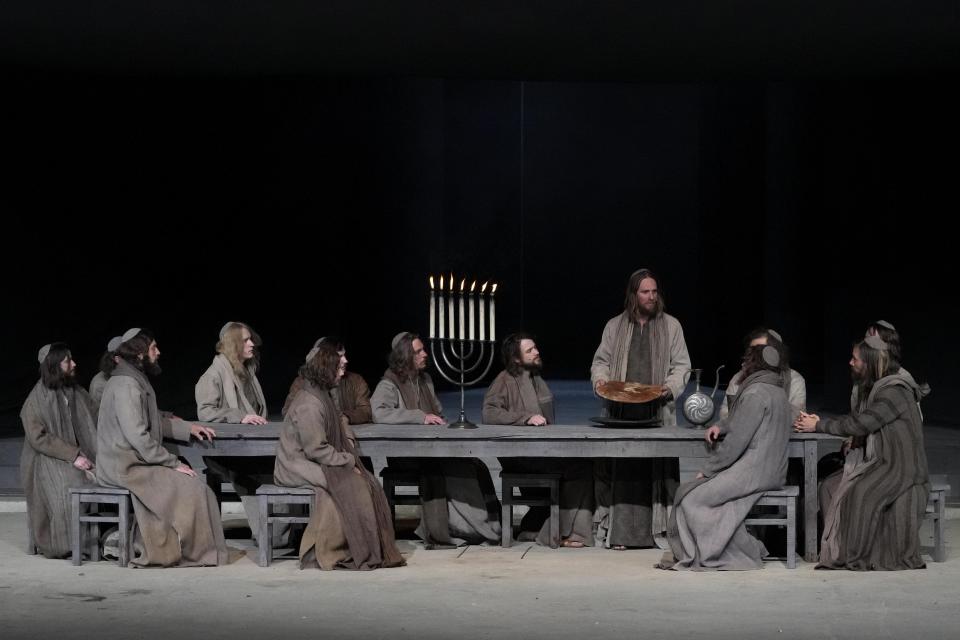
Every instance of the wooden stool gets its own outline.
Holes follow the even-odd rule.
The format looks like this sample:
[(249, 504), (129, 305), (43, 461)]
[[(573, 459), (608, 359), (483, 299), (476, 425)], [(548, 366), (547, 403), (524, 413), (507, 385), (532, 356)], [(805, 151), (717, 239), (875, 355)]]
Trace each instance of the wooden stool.
[(766, 491), (755, 506), (770, 506), (785, 507), (785, 515), (781, 512), (775, 514), (751, 513), (743, 524), (758, 526), (785, 525), (787, 530), (786, 548), (787, 552), (786, 563), (788, 569), (794, 569), (796, 565), (796, 502), (800, 489), (796, 486), (787, 486), (780, 490)]
[[(119, 531), (119, 541), (118, 566), (126, 567), (130, 558), (130, 525), (131, 503), (129, 490), (96, 486), (84, 486), (69, 489), (71, 504), (71, 533), (72, 561), (73, 565), (81, 565), (81, 549), (84, 543), (84, 523), (92, 523), (98, 525), (102, 523), (117, 523)], [(90, 515), (81, 513), (82, 504), (116, 504), (118, 511), (117, 515)], [(99, 536), (95, 536), (87, 542), (90, 560), (96, 561), (100, 560), (99, 545)]]
[[(550, 548), (559, 548), (559, 487), (561, 474), (505, 473), (501, 472), (502, 488), (502, 534), (501, 547), (511, 547), (513, 539), (512, 530), (513, 505), (539, 506), (550, 506)], [(549, 488), (551, 496), (541, 498), (515, 497), (512, 490), (516, 488)]]
[[(315, 490), (311, 488), (291, 488), (265, 484), (256, 489), (260, 518), (259, 531), (257, 536), (258, 552), (257, 562), (259, 566), (264, 567), (269, 566), (273, 557), (272, 525), (276, 523), (307, 524), (309, 522), (315, 496)], [(294, 504), (307, 505), (307, 516), (293, 516), (289, 514), (272, 514), (272, 507), (279, 505), (291, 505)]]
[(927, 503), (924, 518), (933, 520), (934, 534), (934, 544), (933, 561), (938, 562), (944, 562), (946, 557), (944, 531), (945, 525), (945, 503), (950, 491), (950, 484), (937, 483), (932, 485)]
[[(380, 473), (383, 489), (391, 511), (392, 522), (396, 525), (396, 505), (420, 505), (419, 491), (420, 481), (420, 472), (413, 470), (396, 470), (386, 466)], [(400, 487), (413, 487), (417, 489), (417, 495), (405, 495), (397, 494), (396, 489)]]

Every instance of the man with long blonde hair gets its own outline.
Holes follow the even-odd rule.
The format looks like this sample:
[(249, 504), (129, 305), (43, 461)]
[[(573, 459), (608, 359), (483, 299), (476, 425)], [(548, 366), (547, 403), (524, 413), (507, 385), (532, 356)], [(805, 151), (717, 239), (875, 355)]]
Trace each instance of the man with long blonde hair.
[[(267, 423), (267, 407), (263, 392), (256, 374), (259, 361), (257, 350), (261, 342), (260, 338), (247, 324), (240, 322), (228, 322), (221, 328), (213, 362), (196, 384), (195, 391), (198, 419), (205, 422), (217, 422), (260, 426)], [(256, 489), (262, 484), (272, 484), (273, 461), (271, 457), (231, 458), (205, 457), (204, 461), (208, 468), (208, 482), (217, 487), (223, 481), (230, 482), (241, 499), (253, 537), (259, 530), (259, 511), (255, 495)], [(276, 542), (281, 543), (281, 534), (276, 534)]]

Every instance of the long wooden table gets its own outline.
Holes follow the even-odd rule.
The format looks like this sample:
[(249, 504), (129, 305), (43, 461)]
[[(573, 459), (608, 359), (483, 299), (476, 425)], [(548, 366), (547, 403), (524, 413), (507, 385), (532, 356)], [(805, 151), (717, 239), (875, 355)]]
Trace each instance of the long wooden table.
[[(532, 457), (640, 458), (653, 457), (704, 458), (710, 450), (703, 439), (703, 430), (675, 427), (625, 429), (582, 425), (551, 425), (542, 427), (483, 425), (470, 431), (435, 426), (367, 424), (353, 427), (363, 455), (373, 458), (376, 466), (381, 466), (387, 457), (473, 457), (477, 458)], [(281, 423), (271, 423), (262, 426), (203, 423), (215, 429), (217, 436), (214, 442), (167, 443), (168, 448), (197, 466), (202, 466), (202, 456), (274, 456)], [(793, 434), (789, 444), (788, 456), (803, 460), (804, 476), (804, 557), (809, 563), (817, 560), (817, 464), (820, 454), (820, 444), (829, 441), (835, 449), (839, 439), (829, 435), (813, 434)]]

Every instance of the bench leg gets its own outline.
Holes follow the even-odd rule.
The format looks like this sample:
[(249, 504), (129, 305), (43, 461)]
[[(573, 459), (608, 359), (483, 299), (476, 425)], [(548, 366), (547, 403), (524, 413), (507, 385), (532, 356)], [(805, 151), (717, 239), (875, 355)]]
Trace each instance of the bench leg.
[(945, 501), (943, 493), (939, 493), (936, 498), (934, 509), (934, 552), (933, 557), (936, 562), (944, 562), (946, 559), (944, 533), (945, 511)]
[(118, 521), (119, 536), (118, 565), (121, 567), (127, 567), (130, 560), (130, 550), (131, 546), (130, 535), (130, 524), (129, 520), (131, 508), (131, 501), (129, 496), (121, 496), (118, 506)]
[(37, 555), (37, 547), (34, 535), (33, 528), (30, 521), (28, 512), (28, 540), (27, 551), (28, 555)]
[(71, 540), (72, 562), (73, 566), (80, 566), (82, 561), (81, 540), (80, 505), (80, 495), (75, 493), (71, 495)]
[(512, 546), (512, 503), (508, 495), (504, 492), (502, 501), (501, 528), (501, 547), (508, 548)]
[(258, 565), (262, 567), (269, 566), (272, 558), (272, 540), (270, 532), (268, 495), (259, 495), (258, 502), (260, 519), (257, 543), (258, 549)]
[(796, 569), (796, 499), (790, 498), (786, 504), (787, 518), (787, 569)]
[(550, 491), (551, 495), (550, 516), (550, 546), (555, 549), (560, 547), (560, 527), (559, 504), (560, 497), (559, 482), (552, 484)]

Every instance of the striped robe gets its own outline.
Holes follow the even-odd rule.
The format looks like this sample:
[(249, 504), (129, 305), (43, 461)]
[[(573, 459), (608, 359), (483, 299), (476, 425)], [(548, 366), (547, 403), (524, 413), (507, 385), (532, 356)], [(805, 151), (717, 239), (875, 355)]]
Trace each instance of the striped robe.
[(921, 388), (907, 375), (897, 373), (883, 378), (874, 385), (862, 411), (841, 418), (820, 420), (815, 428), (818, 432), (866, 438), (865, 448), (852, 450), (848, 455), (840, 484), (825, 515), (819, 568), (845, 568), (855, 570), (890, 570), (924, 568), (925, 564), (920, 555), (919, 529), (925, 510), (930, 486), (918, 401), (921, 396)]

